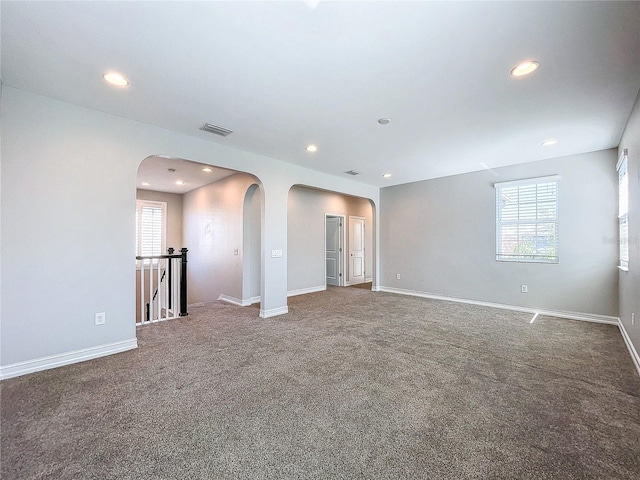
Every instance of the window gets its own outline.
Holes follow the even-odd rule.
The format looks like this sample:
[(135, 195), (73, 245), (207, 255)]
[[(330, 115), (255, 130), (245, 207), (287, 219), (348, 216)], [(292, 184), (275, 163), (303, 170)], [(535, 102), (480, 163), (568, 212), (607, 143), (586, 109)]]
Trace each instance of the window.
[(558, 196), (559, 176), (550, 176), (510, 182), (498, 183), (494, 185), (496, 189), (496, 260), (503, 261), (558, 263), (559, 226), (558, 217)]
[(624, 148), (623, 153), (618, 162), (617, 167), (619, 183), (619, 204), (618, 213), (619, 227), (620, 257), (619, 265), (621, 269), (628, 270), (629, 258), (629, 222), (628, 218), (629, 188), (627, 157), (627, 150)]
[[(136, 256), (149, 256), (162, 255), (165, 253), (166, 219), (166, 210), (167, 206), (166, 202), (162, 202), (142, 200), (136, 200)], [(150, 262), (146, 259), (145, 264)], [(156, 259), (153, 263), (157, 263)]]

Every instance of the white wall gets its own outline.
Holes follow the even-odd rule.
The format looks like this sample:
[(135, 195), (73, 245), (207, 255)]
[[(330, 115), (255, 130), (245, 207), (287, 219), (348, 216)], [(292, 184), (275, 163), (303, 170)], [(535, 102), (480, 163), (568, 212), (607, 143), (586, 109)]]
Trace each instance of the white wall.
[(242, 300), (243, 266), (243, 214), (245, 195), (249, 187), (257, 182), (254, 176), (238, 173), (196, 189), (184, 194), (183, 205), (184, 243), (188, 250), (188, 303), (215, 301), (222, 295), (238, 301)]
[[(636, 351), (640, 353), (640, 94), (639, 94), (624, 133), (621, 140), (618, 155), (622, 154), (623, 149), (628, 149), (629, 201), (629, 249), (630, 259), (628, 272), (619, 272), (619, 287), (620, 317), (625, 329), (634, 345)], [(631, 313), (635, 313), (635, 324), (631, 325)]]
[[(262, 316), (287, 312), (287, 200), (290, 187), (297, 183), (378, 200), (379, 190), (339, 175), (331, 176), (269, 158), (229, 148), (224, 145), (176, 133), (12, 88), (2, 86), (1, 240), (1, 330), (0, 377), (23, 373), (31, 361), (38, 360), (37, 368), (45, 368), (57, 359), (75, 361), (88, 355), (108, 352), (111, 344), (135, 346), (135, 284), (133, 272), (135, 215), (136, 173), (141, 161), (151, 155), (162, 154), (251, 173), (260, 179), (264, 192), (262, 227), (264, 250), (282, 249), (284, 258), (273, 258), (263, 255), (261, 268)], [(95, 312), (106, 312), (106, 325), (94, 326)]]
[[(289, 192), (288, 209), (288, 291), (292, 292), (308, 289), (318, 289), (326, 285), (325, 268), (325, 214), (345, 215), (345, 230), (348, 225), (348, 215), (365, 217), (365, 278), (372, 278), (374, 269), (374, 250), (373, 246), (374, 230), (372, 205), (368, 200), (294, 185)], [(346, 251), (350, 250), (346, 244)]]
[[(2, 339), (2, 294), (1, 296), (2, 288), (2, 240), (2, 210), (3, 212), (2, 203), (2, 193), (0, 189), (0, 369), (2, 365), (1, 359)], [(2, 184), (2, 142), (3, 130), (1, 127), (3, 115), (3, 105), (2, 98), (3, 86), (0, 79), (0, 187)], [(1, 64), (0, 69), (1, 71)]]
[[(548, 160), (385, 188), (381, 190), (381, 286), (501, 304), (616, 317), (618, 313), (617, 284), (617, 199), (616, 150), (603, 151)], [(556, 174), (561, 175), (559, 190), (559, 209), (560, 227), (559, 264), (500, 262), (495, 261), (495, 192), (493, 183)], [(528, 284), (529, 294), (520, 293), (520, 284)]]

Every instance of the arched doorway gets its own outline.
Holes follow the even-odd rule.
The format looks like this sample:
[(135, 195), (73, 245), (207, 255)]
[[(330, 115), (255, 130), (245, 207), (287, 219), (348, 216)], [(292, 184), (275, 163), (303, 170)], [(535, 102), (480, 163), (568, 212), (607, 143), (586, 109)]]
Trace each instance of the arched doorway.
[[(347, 286), (358, 283), (372, 283), (375, 277), (375, 213), (372, 202), (367, 199), (295, 184), (289, 191), (287, 235), (288, 251), (288, 296), (324, 290), (330, 285)], [(332, 223), (337, 229), (337, 244), (331, 256), (329, 255), (328, 230), (332, 226), (327, 223)], [(359, 225), (361, 235), (356, 239), (354, 235), (355, 227), (350, 230), (350, 225)], [(337, 281), (331, 279), (333, 267), (339, 268), (334, 275), (338, 277)], [(356, 255), (360, 255), (358, 265), (353, 260)]]
[[(188, 303), (222, 300), (241, 305), (247, 305), (260, 299), (262, 197), (259, 180), (255, 176), (237, 171), (165, 156), (152, 156), (144, 160), (138, 168), (136, 203), (147, 203), (159, 206), (158, 216), (161, 220), (157, 229), (158, 244), (154, 253), (164, 254), (170, 246), (177, 251), (184, 247), (188, 249), (187, 294)], [(150, 305), (154, 289), (161, 280), (150, 279), (148, 274), (141, 273), (139, 264), (136, 273), (137, 322), (144, 317), (143, 301)], [(157, 269), (158, 279), (163, 279), (166, 273)], [(137, 225), (137, 237), (141, 237), (142, 225)], [(141, 283), (146, 280), (147, 289), (141, 289)]]

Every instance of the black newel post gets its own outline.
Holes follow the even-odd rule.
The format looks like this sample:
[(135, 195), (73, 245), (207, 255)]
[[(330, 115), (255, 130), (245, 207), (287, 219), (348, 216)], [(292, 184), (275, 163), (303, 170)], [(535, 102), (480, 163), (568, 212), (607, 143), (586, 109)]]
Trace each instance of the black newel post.
[(183, 248), (180, 250), (181, 254), (181, 268), (180, 291), (180, 311), (179, 316), (188, 316), (187, 307), (187, 256), (188, 248)]
[[(172, 269), (173, 259), (169, 258), (168, 260), (167, 285), (169, 285), (168, 304), (168, 309), (172, 309), (172, 293), (173, 289), (172, 276)], [(171, 246), (168, 250), (168, 255), (173, 255), (175, 249)]]

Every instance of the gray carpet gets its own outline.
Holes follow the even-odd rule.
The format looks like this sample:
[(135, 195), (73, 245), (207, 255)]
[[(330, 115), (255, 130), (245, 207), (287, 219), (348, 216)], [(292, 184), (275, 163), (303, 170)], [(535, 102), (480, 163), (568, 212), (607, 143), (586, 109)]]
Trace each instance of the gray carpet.
[(1, 479), (379, 479), (535, 479), (636, 479), (640, 477), (640, 381), (617, 327), (540, 316), (532, 325), (529, 314), (346, 288), (331, 288), (325, 292), (290, 298), (290, 314), (265, 320), (257, 318), (257, 310), (218, 303), (191, 306), (189, 318), (138, 328), (139, 349), (112, 356), (1, 382)]

